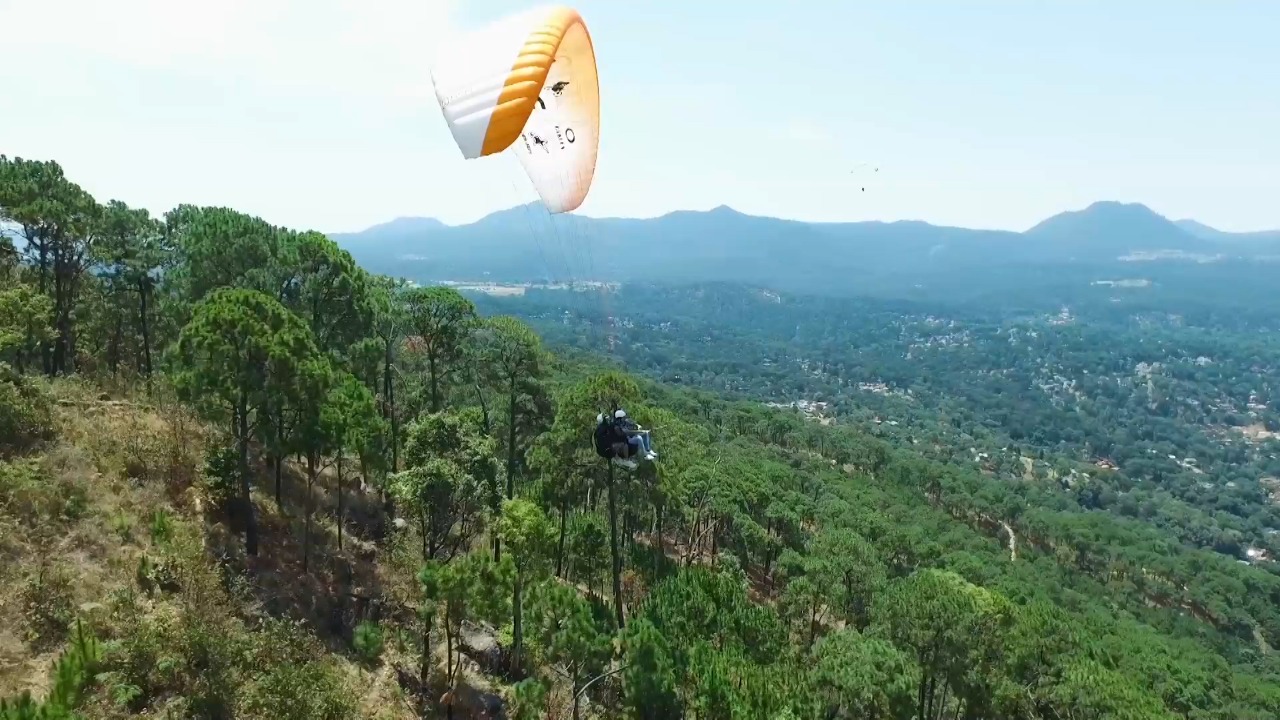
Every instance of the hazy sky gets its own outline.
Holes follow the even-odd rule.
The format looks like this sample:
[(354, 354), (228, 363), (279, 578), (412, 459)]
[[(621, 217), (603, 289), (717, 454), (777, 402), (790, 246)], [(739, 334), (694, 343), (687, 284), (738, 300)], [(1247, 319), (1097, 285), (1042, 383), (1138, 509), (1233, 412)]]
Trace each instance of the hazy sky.
[[(596, 181), (581, 214), (641, 216), (727, 204), (750, 213), (816, 220), (913, 219), (956, 225), (1023, 229), (1046, 216), (1102, 199), (1143, 202), (1171, 217), (1192, 217), (1230, 231), (1280, 227), (1280, 4), (1258, 0), (1007, 1), (835, 0), (578, 0), (596, 45), (602, 86), (602, 140)], [(0, 153), (59, 161), (91, 193), (162, 211), (182, 202), (229, 206), (296, 227), (344, 232), (407, 214), (463, 222), (534, 197), (514, 158), (463, 161), (436, 107), (428, 70), (435, 44), (453, 27), (471, 27), (531, 5), (527, 0), (0, 0), (0, 24), (5, 36), (0, 66)]]

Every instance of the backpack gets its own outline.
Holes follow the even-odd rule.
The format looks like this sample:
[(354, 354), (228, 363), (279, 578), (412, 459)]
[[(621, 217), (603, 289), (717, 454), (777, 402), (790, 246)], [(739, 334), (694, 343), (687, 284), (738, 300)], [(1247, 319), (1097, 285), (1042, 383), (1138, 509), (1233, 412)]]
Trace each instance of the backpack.
[(611, 460), (615, 455), (615, 451), (611, 428), (611, 424), (607, 421), (598, 424), (593, 434), (593, 445), (598, 456)]

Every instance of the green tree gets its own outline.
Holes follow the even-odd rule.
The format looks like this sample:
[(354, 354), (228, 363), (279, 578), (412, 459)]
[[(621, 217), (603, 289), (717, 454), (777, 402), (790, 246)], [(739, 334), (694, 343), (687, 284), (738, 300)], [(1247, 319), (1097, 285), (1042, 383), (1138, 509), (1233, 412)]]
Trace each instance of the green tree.
[(756, 664), (769, 665), (784, 657), (787, 644), (786, 628), (772, 609), (753, 603), (747, 594), (745, 577), (741, 571), (695, 567), (683, 569), (657, 584), (636, 613), (636, 619), (643, 618), (663, 632), (678, 677), (686, 677), (690, 673), (692, 652), (698, 643), (711, 643), (720, 651), (734, 651)]
[(442, 409), (442, 384), (461, 355), (464, 345), (476, 322), (475, 306), (457, 291), (446, 287), (434, 286), (422, 288), (414, 288), (405, 292), (404, 299), (410, 324), (417, 333), (428, 363), (431, 413)]
[(261, 410), (260, 420), (257, 424), (257, 434), (265, 450), (272, 469), (274, 484), (274, 497), (277, 509), (283, 515), (285, 511), (282, 494), (283, 486), (283, 475), (285, 458), (292, 452), (298, 450), (298, 432), (308, 408), (297, 393), (273, 394)]
[(1158, 699), (1142, 689), (1130, 679), (1091, 660), (1079, 659), (1064, 667), (1062, 679), (1049, 690), (1049, 699), (1055, 715), (1089, 720), (1171, 720), (1177, 716), (1167, 710)]
[(533, 392), (541, 375), (541, 361), (542, 353), (538, 337), (523, 323), (512, 317), (501, 316), (485, 319), (480, 326), (475, 339), (479, 349), (480, 361), (489, 374), (493, 384), (501, 390), (507, 405), (506, 436), (506, 498), (514, 498), (515, 480), (518, 450), (519, 412), (521, 396)]
[(1083, 642), (1082, 634), (1064, 611), (1043, 600), (1038, 600), (1018, 609), (1015, 623), (1006, 636), (1004, 673), (1013, 684), (1004, 690), (1018, 689), (1001, 693), (1001, 703), (1005, 712), (1016, 715), (1043, 714), (1048, 711), (1042, 707), (1044, 699), (1060, 674), (1063, 665), (1077, 657)]
[(174, 383), (182, 398), (195, 404), (212, 420), (227, 423), (237, 444), (239, 458), (240, 508), (246, 523), (246, 553), (256, 556), (258, 549), (257, 530), (250, 495), (249, 447), (265, 408), (282, 395), (296, 395), (301, 368), (311, 362), (318, 352), (306, 324), (273, 299), (254, 290), (227, 288), (212, 293), (194, 309), (191, 321), (181, 331), (176, 350)]
[(104, 271), (108, 288), (116, 306), (109, 362), (114, 370), (123, 351), (126, 318), (130, 318), (139, 335), (139, 369), (149, 380), (153, 371), (152, 349), (155, 341), (153, 319), (156, 290), (160, 274), (172, 266), (172, 250), (168, 247), (162, 224), (143, 209), (135, 209), (118, 200), (113, 200), (104, 207), (101, 237), (95, 252)]
[(19, 257), (17, 249), (12, 238), (7, 233), (0, 236), (0, 277), (8, 277), (15, 273), (17, 268)]
[(549, 685), (544, 681), (537, 678), (527, 678), (512, 686), (510, 709), (512, 720), (538, 720), (544, 716), (547, 711), (547, 700), (549, 692)]
[(608, 546), (608, 530), (604, 521), (599, 514), (592, 512), (585, 512), (576, 515), (570, 524), (568, 546), (568, 577), (585, 585), (594, 598), (603, 587), (605, 580), (609, 577), (610, 557)]
[(284, 303), (292, 289), (292, 275), (287, 268), (293, 259), (290, 233), (261, 219), (226, 208), (195, 208), (174, 237), (183, 255), (184, 277), (187, 281), (186, 295), (195, 302), (209, 293), (228, 286), (256, 289)]
[(339, 550), (343, 547), (345, 516), (345, 460), (348, 454), (354, 454), (360, 461), (361, 467), (367, 475), (368, 470), (374, 462), (370, 457), (380, 457), (378, 440), (381, 436), (383, 423), (377, 414), (374, 397), (363, 383), (350, 373), (340, 373), (337, 382), (330, 392), (325, 411), (327, 415), (325, 422), (330, 428), (335, 438), (333, 463), (336, 471), (337, 537)]
[(458, 645), (463, 623), (481, 621), (496, 623), (508, 612), (509, 585), (512, 581), (510, 565), (495, 563), (483, 552), (465, 554), (455, 562), (445, 565), (429, 562), (420, 577), (426, 603), (432, 606), (429, 616), (439, 621), (443, 627), (446, 643), (446, 680), (447, 688), (444, 700), (449, 718), (453, 716), (454, 696), (463, 658)]
[(681, 709), (676, 690), (677, 685), (676, 672), (666, 636), (646, 618), (635, 619), (626, 631), (624, 643), (625, 653), (624, 689), (626, 706), (631, 716), (640, 720), (658, 720), (681, 716)]
[(20, 374), (26, 371), (28, 360), (39, 353), (39, 348), (52, 339), (53, 333), (51, 325), (53, 305), (47, 296), (38, 293), (28, 285), (18, 284), (0, 291), (0, 359), (12, 358), (14, 366)]
[(584, 432), (582, 408), (590, 402), (582, 392), (583, 387), (575, 385), (555, 393), (554, 402), (556, 409), (551, 427), (534, 440), (528, 454), (530, 469), (538, 475), (544, 501), (558, 512), (558, 536), (556, 548), (556, 576), (565, 577), (566, 546), (570, 513), (583, 496), (591, 480), (591, 470), (598, 467), (598, 460)]
[(345, 359), (353, 345), (365, 336), (373, 319), (374, 307), (369, 291), (366, 273), (358, 267), (348, 253), (322, 234), (312, 231), (294, 234), (286, 241), (293, 264), (287, 269), (292, 274), (284, 284), (285, 304), (302, 317), (311, 327), (318, 346), (338, 359)]
[(867, 637), (853, 630), (842, 630), (825, 637), (814, 646), (811, 679), (826, 708), (828, 717), (873, 718), (910, 720), (915, 709), (916, 669), (911, 660), (891, 644), (879, 639)]
[(408, 428), (405, 452), (406, 468), (392, 478), (392, 492), (398, 503), (418, 517), (423, 559), (449, 559), (468, 548), (471, 542), (483, 528), (486, 490), (485, 479), (496, 475), (493, 441), (459, 415), (445, 412), (423, 416)]
[(0, 156), (0, 223), (12, 223), (19, 227), (25, 244), (23, 252), (27, 260), (36, 270), (38, 291), (52, 300), (54, 339), (45, 345), (42, 354), (46, 374), (73, 372), (76, 354), (74, 312), (84, 276), (99, 229), (100, 208), (89, 194), (66, 178), (61, 167), (55, 162), (32, 161)]
[(806, 647), (811, 647), (817, 638), (818, 631), (821, 626), (825, 608), (824, 600), (828, 591), (814, 576), (803, 575), (788, 582), (781, 598), (780, 611), (787, 620), (797, 627)]
[(260, 219), (226, 208), (204, 208), (182, 205), (166, 213), (164, 235), (175, 250), (178, 262), (166, 282), (169, 291), (183, 302), (173, 304), (174, 322), (180, 326), (186, 323), (187, 303), (196, 303), (221, 288), (239, 288), (256, 290), (281, 303), (285, 304), (294, 288), (291, 234)]
[(588, 602), (572, 588), (553, 581), (534, 586), (530, 596), (531, 631), (547, 662), (568, 681), (573, 697), (573, 716), (576, 720), (580, 715), (580, 694), (586, 682), (603, 672), (612, 652), (612, 634), (601, 629)]
[(399, 427), (399, 415), (397, 410), (394, 371), (397, 370), (395, 354), (402, 341), (409, 322), (406, 306), (403, 299), (403, 287), (394, 280), (383, 275), (373, 279), (370, 298), (373, 310), (372, 330), (382, 347), (382, 388), (380, 402), (383, 417), (389, 423), (390, 439), (390, 472), (400, 471), (399, 453), (400, 449)]
[(867, 611), (876, 593), (883, 585), (886, 579), (885, 569), (878, 558), (874, 547), (861, 536), (849, 529), (823, 529), (813, 540), (804, 561), (806, 575), (813, 577), (816, 583), (826, 589), (828, 602), (845, 620), (861, 630), (869, 625)]
[(291, 383), (294, 389), (293, 403), (299, 410), (299, 421), (294, 448), (302, 453), (306, 462), (306, 497), (304, 503), (304, 517), (303, 572), (308, 572), (312, 517), (314, 513), (315, 497), (314, 488), (320, 474), (328, 465), (327, 459), (335, 455), (344, 439), (346, 419), (343, 415), (342, 397), (334, 391), (338, 386), (337, 375), (331, 361), (318, 352), (299, 365)]
[(916, 694), (916, 717), (936, 719), (947, 709), (948, 698), (953, 698), (962, 714), (985, 715), (993, 699), (993, 686), (998, 685), (1000, 677), (995, 667), (1000, 661), (1000, 650), (1005, 646), (1004, 637), (1013, 618), (1008, 601), (1001, 595), (969, 583), (954, 573), (926, 568), (894, 583), (877, 599), (873, 609), (873, 632), (914, 656), (921, 672)]
[(512, 670), (518, 677), (522, 675), (524, 642), (523, 627), (523, 595), (529, 584), (538, 580), (549, 568), (549, 562), (555, 531), (544, 512), (535, 503), (522, 499), (508, 499), (503, 502), (501, 515), (498, 520), (497, 532), (509, 548), (514, 568), (512, 607), (513, 627)]

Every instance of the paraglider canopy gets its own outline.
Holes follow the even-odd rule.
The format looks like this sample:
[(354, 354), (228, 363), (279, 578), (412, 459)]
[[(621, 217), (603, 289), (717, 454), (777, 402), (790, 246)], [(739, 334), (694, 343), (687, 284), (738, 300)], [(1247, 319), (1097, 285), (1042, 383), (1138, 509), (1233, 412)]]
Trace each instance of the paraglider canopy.
[(453, 38), (442, 47), (431, 73), (438, 102), (455, 141), (465, 158), (473, 159), (510, 150), (517, 155), (546, 208), (553, 213), (571, 212), (583, 203), (593, 180), (598, 150), (599, 130), (599, 87), (594, 49), (587, 27), (576, 10), (562, 6), (539, 7), (498, 21), (487, 27)]

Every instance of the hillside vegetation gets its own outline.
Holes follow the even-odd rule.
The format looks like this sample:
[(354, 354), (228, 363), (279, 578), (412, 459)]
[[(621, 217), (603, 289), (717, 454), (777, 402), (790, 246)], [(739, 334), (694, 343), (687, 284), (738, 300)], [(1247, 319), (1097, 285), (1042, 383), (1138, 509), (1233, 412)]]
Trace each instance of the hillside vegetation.
[(1280, 545), (1280, 343), (1268, 327), (1236, 315), (1229, 323), (1198, 297), (1167, 298), (1162, 311), (1135, 295), (1143, 290), (1083, 289), (1068, 308), (1049, 304), (1011, 312), (994, 304), (983, 307), (794, 296), (735, 286), (672, 288), (628, 286), (611, 300), (619, 319), (608, 323), (596, 301), (572, 302), (566, 293), (531, 292), (521, 299), (476, 298), (486, 311), (519, 313), (554, 343), (583, 347), (612, 332), (616, 356), (629, 367), (669, 383), (706, 388), (775, 403), (821, 403), (821, 420), (853, 425), (936, 458), (965, 463), (999, 478), (1014, 493), (1029, 479), (1039, 488), (1058, 486), (1063, 499), (1082, 509), (1101, 510), (1154, 524), (1189, 546), (1210, 549), (1276, 572)]
[[(854, 427), (803, 422), (794, 413), (634, 378), (594, 357), (549, 353), (531, 328), (509, 316), (480, 316), (471, 301), (447, 287), (410, 288), (366, 272), (322, 234), (287, 230), (224, 208), (179, 207), (156, 220), (117, 201), (101, 205), (48, 162), (0, 159), (0, 219), (20, 227), (21, 247), (0, 247), (4, 288), (0, 293), (0, 618), (0, 688), (6, 717), (349, 718), (452, 717), (819, 718), (1271, 718), (1280, 713), (1280, 669), (1270, 647), (1280, 640), (1280, 585), (1272, 575), (1172, 543), (1150, 526), (1062, 508), (1046, 495), (1024, 497), (1031, 538), (1012, 538), (996, 519), (1000, 484), (972, 468), (876, 438)], [(589, 448), (595, 415), (620, 405), (652, 429), (661, 460), (633, 472), (606, 465)], [(1205, 601), (1174, 574), (1194, 563), (1224, 585)]]

